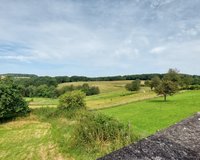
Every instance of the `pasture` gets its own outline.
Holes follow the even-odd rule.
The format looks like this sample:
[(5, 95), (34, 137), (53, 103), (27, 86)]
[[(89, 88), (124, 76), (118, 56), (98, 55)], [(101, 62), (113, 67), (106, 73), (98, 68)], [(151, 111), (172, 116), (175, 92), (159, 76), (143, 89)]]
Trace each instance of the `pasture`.
[[(51, 118), (50, 114), (55, 111), (58, 104), (58, 99), (42, 98), (26, 98), (26, 100), (30, 102), (30, 107), (33, 109), (30, 115), (26, 117), (18, 118), (12, 121), (0, 125), (0, 159), (8, 160), (15, 159), (23, 160), (24, 159), (45, 159), (43, 160), (52, 159), (56, 159), (60, 160), (64, 159), (71, 160), (75, 159), (86, 160), (94, 159), (112, 151), (112, 149), (105, 151), (104, 146), (101, 146), (102, 150), (96, 153), (87, 153), (81, 149), (74, 150), (70, 148), (70, 138), (73, 134), (73, 130), (76, 126), (76, 121), (68, 119), (64, 116), (59, 116), (55, 118)], [(93, 112), (100, 112), (115, 118), (121, 122), (130, 124), (132, 127), (134, 132), (138, 134), (142, 137), (146, 137), (183, 119), (190, 116), (196, 112), (200, 111), (200, 91), (186, 91), (167, 98), (167, 102), (163, 102), (163, 97), (158, 97), (148, 87), (142, 87), (140, 91), (136, 92), (129, 92), (124, 89), (125, 84), (131, 81), (113, 81), (109, 82), (89, 82), (90, 85), (99, 86), (101, 91), (99, 95), (90, 96), (86, 97), (87, 108)], [(85, 82), (73, 82), (73, 85), (78, 85)], [(71, 83), (67, 84), (62, 84), (58, 86), (71, 85)]]
[(130, 123), (132, 125), (136, 132), (142, 133), (145, 136), (147, 136), (154, 133), (158, 130), (165, 128), (185, 118), (190, 116), (195, 113), (200, 111), (200, 91), (186, 91), (182, 93), (179, 93), (173, 96), (168, 98), (167, 102), (163, 102), (163, 98), (162, 97), (141, 101), (127, 104), (116, 107), (101, 110), (101, 112), (107, 115), (117, 118), (117, 119), (126, 123)]
[[(100, 90), (100, 94), (86, 97), (86, 104), (88, 109), (91, 110), (95, 109), (106, 108), (120, 105), (141, 100), (147, 99), (151, 98), (156, 97), (156, 94), (153, 92), (147, 87), (143, 87), (137, 92), (131, 92), (126, 90), (125, 87), (126, 84), (132, 82), (130, 81), (126, 81), (122, 80), (124, 81), (106, 81), (78, 82), (74, 82), (61, 84), (57, 87), (60, 88), (66, 86), (74, 85), (75, 86), (82, 85), (83, 83), (87, 83), (91, 86), (98, 86)], [(26, 98), (26, 100), (31, 102), (29, 104), (30, 108), (49, 107), (56, 107), (58, 104), (58, 99), (44, 98)]]

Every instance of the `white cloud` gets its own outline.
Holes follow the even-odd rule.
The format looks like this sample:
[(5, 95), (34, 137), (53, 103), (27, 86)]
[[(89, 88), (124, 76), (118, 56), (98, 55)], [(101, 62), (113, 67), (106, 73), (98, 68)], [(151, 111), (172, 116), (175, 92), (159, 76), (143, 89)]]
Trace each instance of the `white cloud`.
[(36, 58), (29, 56), (18, 55), (14, 56), (0, 56), (0, 60), (15, 60), (23, 62), (30, 62), (30, 61), (35, 59)]
[[(102, 74), (109, 72), (107, 68), (118, 71), (121, 67), (123, 73), (138, 71), (145, 72), (156, 72), (157, 66), (154, 64), (166, 64), (163, 68), (170, 67), (171, 63), (176, 63), (178, 57), (181, 57), (179, 61), (180, 67), (175, 66), (180, 69), (185, 64), (193, 65), (192, 59), (188, 57), (194, 56), (198, 60), (199, 41), (200, 37), (200, 12), (198, 12), (200, 5), (200, 1), (168, 0), (138, 1), (123, 1), (119, 0), (113, 1), (84, 1), (79, 0), (75, 1), (71, 0), (63, 1), (46, 0), (42, 1), (38, 0), (30, 1), (20, 0), (22, 1), (2, 0), (0, 7), (0, 62), (2, 66), (7, 63), (19, 63), (23, 65), (23, 62), (34, 62), (34, 64), (40, 63), (46, 65), (48, 63), (56, 65), (64, 65), (73, 74), (74, 66), (78, 66), (80, 71), (89, 70), (88, 68), (93, 68), (94, 74)], [(1, 44), (11, 44), (7, 50), (1, 48)], [(37, 71), (41, 71), (40, 66), (35, 65)], [(94, 71), (103, 68), (101, 73)], [(2, 72), (4, 67), (0, 67)]]
[(162, 46), (158, 46), (160, 47), (156, 47), (151, 50), (150, 53), (155, 54), (159, 54), (164, 53), (162, 52), (166, 50), (166, 48)]

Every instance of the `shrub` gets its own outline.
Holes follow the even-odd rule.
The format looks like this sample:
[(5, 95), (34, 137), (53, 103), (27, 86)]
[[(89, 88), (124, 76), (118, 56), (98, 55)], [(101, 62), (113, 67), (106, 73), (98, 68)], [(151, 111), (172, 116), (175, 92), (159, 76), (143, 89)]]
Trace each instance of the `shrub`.
[(58, 108), (60, 109), (69, 110), (74, 110), (86, 108), (84, 98), (85, 98), (85, 94), (83, 92), (79, 91), (74, 91), (66, 93), (65, 94), (61, 96), (59, 100), (59, 104)]
[(125, 88), (129, 91), (138, 91), (140, 88), (140, 80), (137, 80), (133, 81), (133, 82), (126, 85)]
[(87, 96), (99, 94), (100, 92), (99, 88), (94, 86), (90, 87), (87, 83), (85, 83), (81, 86), (78, 87), (82, 90), (80, 91), (83, 91)]
[(105, 146), (103, 147), (106, 151), (110, 148), (115, 149), (122, 146), (132, 142), (134, 140), (136, 140), (136, 136), (134, 136), (132, 130), (131, 130), (129, 125), (125, 125), (114, 119), (110, 117), (106, 116), (102, 114), (96, 113), (87, 112), (86, 114), (82, 115), (79, 121), (79, 122), (74, 130), (74, 133), (72, 139), (72, 144), (71, 146), (75, 148), (79, 146), (84, 148), (88, 151), (90, 152), (95, 150), (98, 151), (101, 149), (99, 147)]
[(63, 94), (67, 92), (70, 92), (76, 90), (80, 90), (86, 94), (86, 96), (95, 95), (100, 93), (99, 87), (94, 86), (90, 86), (86, 83), (82, 84), (84, 85), (75, 86), (71, 85), (69, 86), (65, 86), (57, 90), (57, 94), (58, 96)]
[(200, 90), (200, 85), (192, 85), (187, 88), (189, 90)]
[(16, 85), (15, 85), (11, 79), (5, 79), (0, 81), (0, 119), (2, 120), (10, 118), (13, 118), (18, 116), (22, 116), (28, 113), (31, 110), (29, 110), (27, 102), (24, 100), (20, 92), (20, 88)]

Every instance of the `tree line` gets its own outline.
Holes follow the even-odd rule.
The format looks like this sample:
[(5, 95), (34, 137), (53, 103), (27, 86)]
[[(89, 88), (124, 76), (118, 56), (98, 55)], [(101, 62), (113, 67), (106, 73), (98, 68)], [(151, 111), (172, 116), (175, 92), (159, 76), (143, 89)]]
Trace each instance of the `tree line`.
[[(151, 90), (155, 91), (158, 95), (162, 95), (164, 98), (164, 100), (165, 102), (168, 95), (172, 95), (179, 91), (180, 90), (191, 90), (200, 89), (200, 86), (197, 79), (190, 76), (179, 74), (179, 71), (176, 69), (169, 69), (167, 73), (161, 78), (159, 76), (155, 76), (150, 79), (152, 80), (146, 80), (144, 85), (151, 88)], [(136, 91), (140, 90), (141, 83), (139, 79), (137, 79), (126, 85), (125, 88), (129, 91)]]
[[(39, 76), (32, 74), (6, 74), (0, 75), (1, 76), (5, 76), (16, 77), (21, 81), (23, 81), (19, 83), (25, 83), (29, 85), (34, 85), (34, 84), (38, 85), (45, 84), (49, 85), (49, 83), (53, 83), (53, 85), (61, 83), (72, 82), (76, 82), (83, 81), (87, 82), (88, 81), (106, 81), (125, 80), (138, 80), (136, 79), (145, 80), (150, 80), (154, 77), (156, 76), (160, 78), (161, 79), (166, 75), (164, 74), (153, 73), (151, 74), (143, 74), (127, 75), (119, 76), (121, 75), (115, 76), (97, 77), (76, 76), (57, 76), (53, 77), (47, 76)], [(186, 79), (186, 81), (191, 81), (191, 84), (194, 85), (200, 85), (200, 76), (196, 75), (181, 74), (179, 73), (182, 78)]]

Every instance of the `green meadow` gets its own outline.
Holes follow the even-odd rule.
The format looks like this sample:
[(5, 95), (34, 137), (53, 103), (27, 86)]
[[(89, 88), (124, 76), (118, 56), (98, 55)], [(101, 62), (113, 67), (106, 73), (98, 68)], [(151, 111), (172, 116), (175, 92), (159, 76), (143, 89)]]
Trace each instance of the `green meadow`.
[(173, 96), (168, 98), (167, 102), (163, 102), (163, 98), (162, 97), (145, 100), (115, 107), (101, 110), (101, 112), (107, 115), (117, 118), (117, 119), (126, 123), (130, 123), (136, 131), (141, 133), (145, 136), (155, 133), (157, 131), (167, 127), (175, 123), (180, 121), (185, 118), (190, 116), (200, 111), (200, 91), (186, 91), (182, 93), (179, 93)]
[[(70, 149), (70, 138), (73, 134), (73, 130), (76, 126), (76, 121), (68, 119), (64, 115), (53, 118), (49, 118), (49, 114), (54, 112), (58, 104), (58, 99), (42, 98), (26, 98), (32, 111), (29, 116), (15, 119), (15, 120), (0, 124), (0, 159), (7, 160), (17, 159), (21, 160), (34, 159), (34, 160), (41, 159), (47, 160), (52, 159), (60, 160), (65, 159), (69, 160), (74, 159), (87, 160), (94, 159), (112, 151), (112, 150), (105, 151), (103, 145), (101, 151), (97, 153), (87, 153), (79, 149), (75, 150)], [(111, 82), (89, 82), (90, 84), (99, 86), (101, 91), (99, 95), (90, 96), (86, 97), (86, 102), (88, 109), (92, 112), (99, 112), (115, 118), (121, 122), (131, 125), (135, 133), (139, 134), (141, 138), (148, 136), (175, 123), (200, 111), (200, 91), (188, 91), (180, 92), (173, 96), (167, 98), (167, 102), (164, 102), (162, 97), (157, 97), (156, 94), (146, 87), (142, 87), (140, 91), (136, 92), (129, 92), (124, 89), (125, 84), (130, 81), (113, 81)], [(72, 83), (75, 85), (81, 84), (76, 82)], [(62, 84), (58, 86), (69, 85), (69, 84)]]

